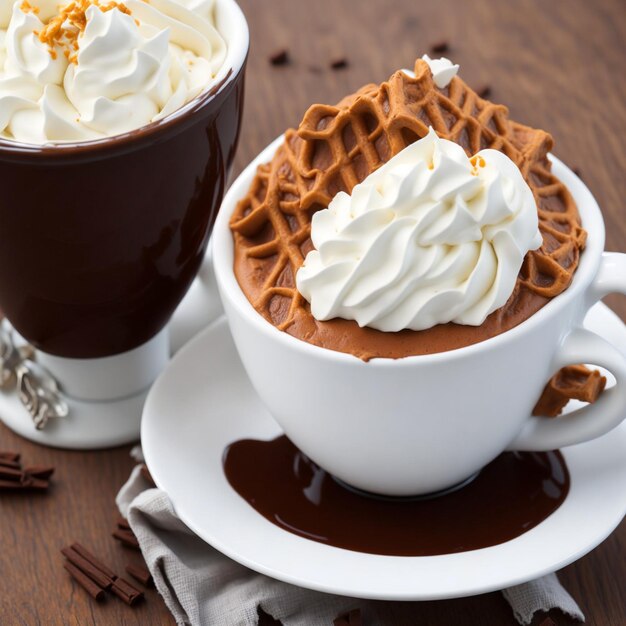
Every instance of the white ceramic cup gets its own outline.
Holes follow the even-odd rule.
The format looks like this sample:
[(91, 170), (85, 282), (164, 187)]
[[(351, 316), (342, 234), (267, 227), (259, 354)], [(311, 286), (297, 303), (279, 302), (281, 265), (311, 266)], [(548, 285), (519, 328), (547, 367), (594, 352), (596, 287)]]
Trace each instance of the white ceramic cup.
[[(399, 496), (433, 493), (462, 483), (505, 450), (550, 450), (590, 440), (611, 430), (626, 417), (626, 356), (600, 336), (580, 327), (590, 306), (610, 292), (626, 293), (626, 254), (603, 253), (605, 233), (601, 212), (589, 189), (564, 164), (552, 157), (554, 173), (566, 184), (576, 200), (589, 239), (571, 286), (519, 326), (484, 342), (443, 353), (394, 359), (378, 358), (365, 363), (354, 356), (311, 345), (275, 328), (254, 309), (237, 283), (233, 269), (233, 238), (228, 223), (237, 202), (246, 194), (257, 166), (270, 160), (283, 138), (279, 138), (257, 157), (233, 184), (224, 200), (213, 232), (215, 269), (218, 285), (234, 340), (248, 376), (265, 405), (293, 443), (319, 465), (349, 485), (371, 492)], [(531, 412), (549, 378), (562, 366), (587, 362), (607, 368), (616, 377), (616, 385), (603, 393), (597, 402), (557, 419), (531, 417)]]

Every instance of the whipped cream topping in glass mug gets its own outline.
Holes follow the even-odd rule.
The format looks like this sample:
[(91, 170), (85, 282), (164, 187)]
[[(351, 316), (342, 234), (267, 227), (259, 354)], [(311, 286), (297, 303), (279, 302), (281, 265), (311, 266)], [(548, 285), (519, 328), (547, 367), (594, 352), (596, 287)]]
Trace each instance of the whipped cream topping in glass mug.
[(25, 143), (38, 144), (53, 142), (94, 140), (130, 131), (167, 116), (194, 98), (209, 85), (225, 60), (226, 42), (215, 26), (213, 1), (129, 0), (125, 3), (76, 0), (59, 5), (56, 0), (0, 0), (0, 136)]

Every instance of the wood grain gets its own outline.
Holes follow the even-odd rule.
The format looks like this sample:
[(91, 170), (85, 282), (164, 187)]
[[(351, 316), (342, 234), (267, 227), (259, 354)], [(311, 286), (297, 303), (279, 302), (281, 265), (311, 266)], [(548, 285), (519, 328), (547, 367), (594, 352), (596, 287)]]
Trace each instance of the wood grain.
[[(460, 63), (463, 76), (473, 86), (490, 85), (492, 99), (508, 105), (515, 120), (550, 130), (556, 141), (555, 154), (577, 169), (600, 203), (607, 223), (607, 250), (626, 250), (626, 151), (623, 140), (626, 135), (626, 83), (622, 75), (626, 60), (626, 4), (619, 0), (604, 0), (592, 3), (581, 0), (521, 0), (513, 4), (487, 0), (422, 2), (407, 0), (319, 0), (315, 3), (289, 0), (241, 0), (252, 35), (243, 130), (236, 161), (235, 174), (288, 125), (296, 125), (311, 102), (334, 102), (367, 82), (381, 82), (398, 67), (407, 67), (436, 41), (447, 40), (451, 46), (447, 55)], [(28, 464), (51, 464), (58, 467), (49, 494), (0, 494), (0, 624), (163, 625), (175, 623), (155, 591), (147, 591), (147, 602), (133, 609), (112, 597), (101, 605), (93, 602), (64, 572), (59, 548), (77, 539), (120, 573), (138, 555), (122, 547), (110, 537), (117, 516), (113, 498), (133, 466), (126, 447), (103, 452), (81, 453), (42, 448), (21, 439), (0, 425), (0, 449), (19, 449)], [(559, 573), (562, 581), (584, 610), (590, 626), (620, 626), (626, 614), (626, 522), (596, 550)], [(399, 608), (393, 624), (514, 626), (511, 611), (499, 593), (458, 600), (409, 604)], [(280, 48), (289, 49), (291, 65), (272, 67), (267, 59)], [(612, 298), (609, 303), (626, 319), (625, 299)], [(329, 63), (342, 57), (348, 60), (348, 68), (332, 71)], [(557, 625), (574, 623), (557, 613), (551, 614)]]

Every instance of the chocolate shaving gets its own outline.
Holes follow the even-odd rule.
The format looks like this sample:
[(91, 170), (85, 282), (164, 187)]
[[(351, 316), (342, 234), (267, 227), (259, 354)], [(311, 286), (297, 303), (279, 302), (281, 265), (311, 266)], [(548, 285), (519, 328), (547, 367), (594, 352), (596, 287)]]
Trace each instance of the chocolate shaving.
[(140, 550), (139, 543), (136, 537), (131, 531), (126, 531), (117, 529), (112, 532), (112, 536), (126, 546), (135, 549)]
[(79, 543), (75, 542), (69, 547), (74, 551), (90, 563), (97, 569), (110, 579), (114, 581), (117, 577), (114, 571), (109, 568), (98, 559)]
[(24, 472), (29, 475), (33, 477), (46, 480), (50, 478), (54, 472), (55, 468), (51, 466), (31, 466), (24, 468)]
[(583, 365), (572, 365), (561, 369), (552, 377), (544, 389), (540, 398), (533, 410), (534, 416), (555, 417), (559, 415), (570, 399), (574, 399), (589, 403), (595, 402), (606, 386), (606, 377), (602, 376), (598, 370), (591, 370)]
[(349, 612), (344, 614), (339, 615), (333, 622), (333, 626), (362, 626), (362, 617), (360, 609), (354, 609)]
[(63, 548), (61, 552), (71, 564), (78, 568), (86, 575), (96, 583), (97, 583), (101, 589), (109, 590), (114, 582), (114, 578), (106, 575), (100, 571), (97, 567), (79, 554), (71, 548)]
[(124, 579), (119, 578), (112, 583), (111, 592), (115, 594), (127, 604), (132, 606), (144, 598), (143, 592)]
[(348, 65), (348, 61), (344, 58), (340, 58), (335, 60), (330, 63), (330, 68), (334, 70), (345, 69)]
[(154, 587), (154, 582), (152, 576), (148, 569), (142, 565), (128, 564), (125, 568), (127, 573), (147, 587)]
[(74, 580), (84, 589), (88, 592), (91, 597), (97, 601), (103, 600), (105, 596), (104, 590), (98, 586), (95, 582), (70, 562), (66, 562), (62, 565), (69, 573)]
[(270, 63), (275, 66), (281, 66), (286, 65), (290, 63), (290, 59), (288, 51), (286, 49), (282, 49), (272, 54), (269, 58)]
[(434, 53), (439, 54), (448, 52), (450, 47), (448, 41), (442, 40), (432, 44), (430, 47), (431, 52)]
[(491, 94), (491, 87), (488, 85), (483, 85), (476, 89), (476, 92), (480, 98), (484, 99), (488, 98)]

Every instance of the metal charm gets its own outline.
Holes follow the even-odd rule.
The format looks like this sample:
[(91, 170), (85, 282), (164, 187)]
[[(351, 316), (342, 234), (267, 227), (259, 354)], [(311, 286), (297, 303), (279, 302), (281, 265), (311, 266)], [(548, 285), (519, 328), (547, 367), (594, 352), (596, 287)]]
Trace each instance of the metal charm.
[(11, 331), (6, 322), (3, 319), (0, 323), (0, 389), (11, 389), (14, 385), (16, 381), (15, 370), (20, 361), (20, 356), (19, 351), (15, 348)]
[(61, 397), (57, 382), (42, 366), (35, 362), (35, 356), (34, 349), (29, 345), (15, 347), (12, 330), (6, 320), (2, 319), (0, 323), (0, 390), (9, 391), (16, 385), (19, 399), (32, 416), (35, 427), (39, 430), (44, 429), (50, 418), (64, 417), (68, 415), (69, 409), (67, 404)]
[(17, 379), (17, 387), (20, 399), (33, 418), (35, 426), (39, 431), (46, 426), (50, 418), (66, 417), (70, 411), (67, 403), (60, 398), (58, 385), (52, 376), (37, 363), (29, 360), (23, 360), (16, 369)]

